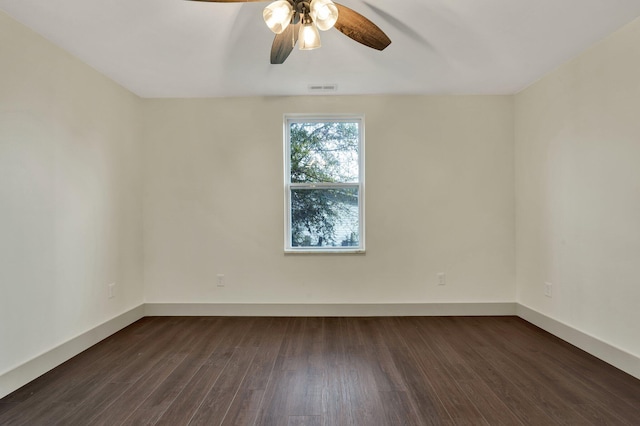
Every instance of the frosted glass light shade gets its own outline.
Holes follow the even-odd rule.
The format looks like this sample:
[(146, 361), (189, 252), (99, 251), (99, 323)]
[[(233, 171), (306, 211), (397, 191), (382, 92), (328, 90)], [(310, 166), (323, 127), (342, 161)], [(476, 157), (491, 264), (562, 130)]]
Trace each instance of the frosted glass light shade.
[(294, 12), (290, 3), (285, 0), (279, 0), (268, 5), (263, 11), (263, 17), (266, 24), (273, 33), (279, 34), (284, 31), (291, 21)]
[(314, 22), (309, 22), (303, 24), (300, 28), (299, 36), (300, 50), (312, 50), (321, 47), (321, 43), (319, 33), (317, 28)]
[(333, 27), (338, 18), (338, 10), (335, 4), (330, 0), (312, 0), (310, 4), (310, 14), (318, 29), (325, 31)]

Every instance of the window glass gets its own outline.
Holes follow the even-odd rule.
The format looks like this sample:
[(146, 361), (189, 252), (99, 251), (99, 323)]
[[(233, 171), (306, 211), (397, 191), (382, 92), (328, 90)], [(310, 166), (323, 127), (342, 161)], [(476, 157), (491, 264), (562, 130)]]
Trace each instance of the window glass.
[(285, 250), (295, 252), (341, 251), (354, 252), (364, 250), (364, 234), (363, 169), (364, 161), (363, 120), (361, 116), (286, 116), (285, 121), (285, 157), (286, 217)]

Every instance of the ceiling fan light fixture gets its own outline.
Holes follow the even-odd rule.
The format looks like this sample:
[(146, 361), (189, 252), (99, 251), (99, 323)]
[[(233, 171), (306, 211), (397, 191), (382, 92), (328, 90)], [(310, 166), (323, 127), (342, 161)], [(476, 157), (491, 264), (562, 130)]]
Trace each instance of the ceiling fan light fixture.
[(310, 4), (310, 14), (316, 24), (319, 30), (326, 31), (332, 28), (335, 24), (338, 18), (338, 10), (336, 5), (330, 0), (312, 0)]
[(278, 0), (268, 5), (263, 11), (263, 19), (270, 30), (276, 34), (282, 33), (291, 22), (294, 12), (292, 5), (287, 0)]
[(314, 21), (306, 18), (300, 28), (299, 37), (300, 44), (299, 49), (302, 50), (312, 50), (321, 47), (321, 42), (319, 33)]
[(318, 30), (324, 31), (335, 28), (346, 36), (359, 43), (370, 48), (382, 51), (392, 42), (389, 38), (379, 27), (362, 15), (346, 6), (336, 3), (331, 0), (191, 0), (200, 2), (223, 3), (268, 2), (269, 4), (263, 11), (263, 19), (270, 30), (276, 34), (271, 47), (270, 58), (270, 64), (283, 64), (298, 43), (300, 50), (310, 50), (322, 47)]

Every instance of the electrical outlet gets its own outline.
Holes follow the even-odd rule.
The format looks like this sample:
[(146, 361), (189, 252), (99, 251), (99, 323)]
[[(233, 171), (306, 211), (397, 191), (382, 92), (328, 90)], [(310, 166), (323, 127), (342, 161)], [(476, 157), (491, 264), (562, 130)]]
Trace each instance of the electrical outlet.
[(546, 282), (544, 286), (544, 295), (547, 297), (551, 298), (552, 296), (552, 284), (548, 282)]
[(116, 283), (111, 283), (109, 284), (108, 285), (108, 298), (111, 299), (115, 297), (114, 292), (114, 288), (115, 290)]
[(446, 285), (446, 274), (444, 273), (438, 273), (437, 276), (437, 282), (439, 286), (443, 286)]
[(224, 287), (225, 285), (225, 278), (224, 274), (217, 274), (217, 287)]

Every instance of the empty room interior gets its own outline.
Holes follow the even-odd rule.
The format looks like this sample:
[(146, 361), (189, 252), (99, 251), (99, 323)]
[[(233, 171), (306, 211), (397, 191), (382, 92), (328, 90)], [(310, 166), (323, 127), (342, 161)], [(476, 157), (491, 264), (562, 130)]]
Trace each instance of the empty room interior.
[(101, 3), (85, 0), (0, 0), (0, 424), (281, 424), (285, 425), (504, 424), (634, 424), (640, 416), (640, 1), (567, 0), (562, 2), (409, 0), (402, 2), (348, 0), (336, 6), (324, 0), (275, 2), (288, 13), (281, 28), (271, 26), (270, 2), (147, 0)]

